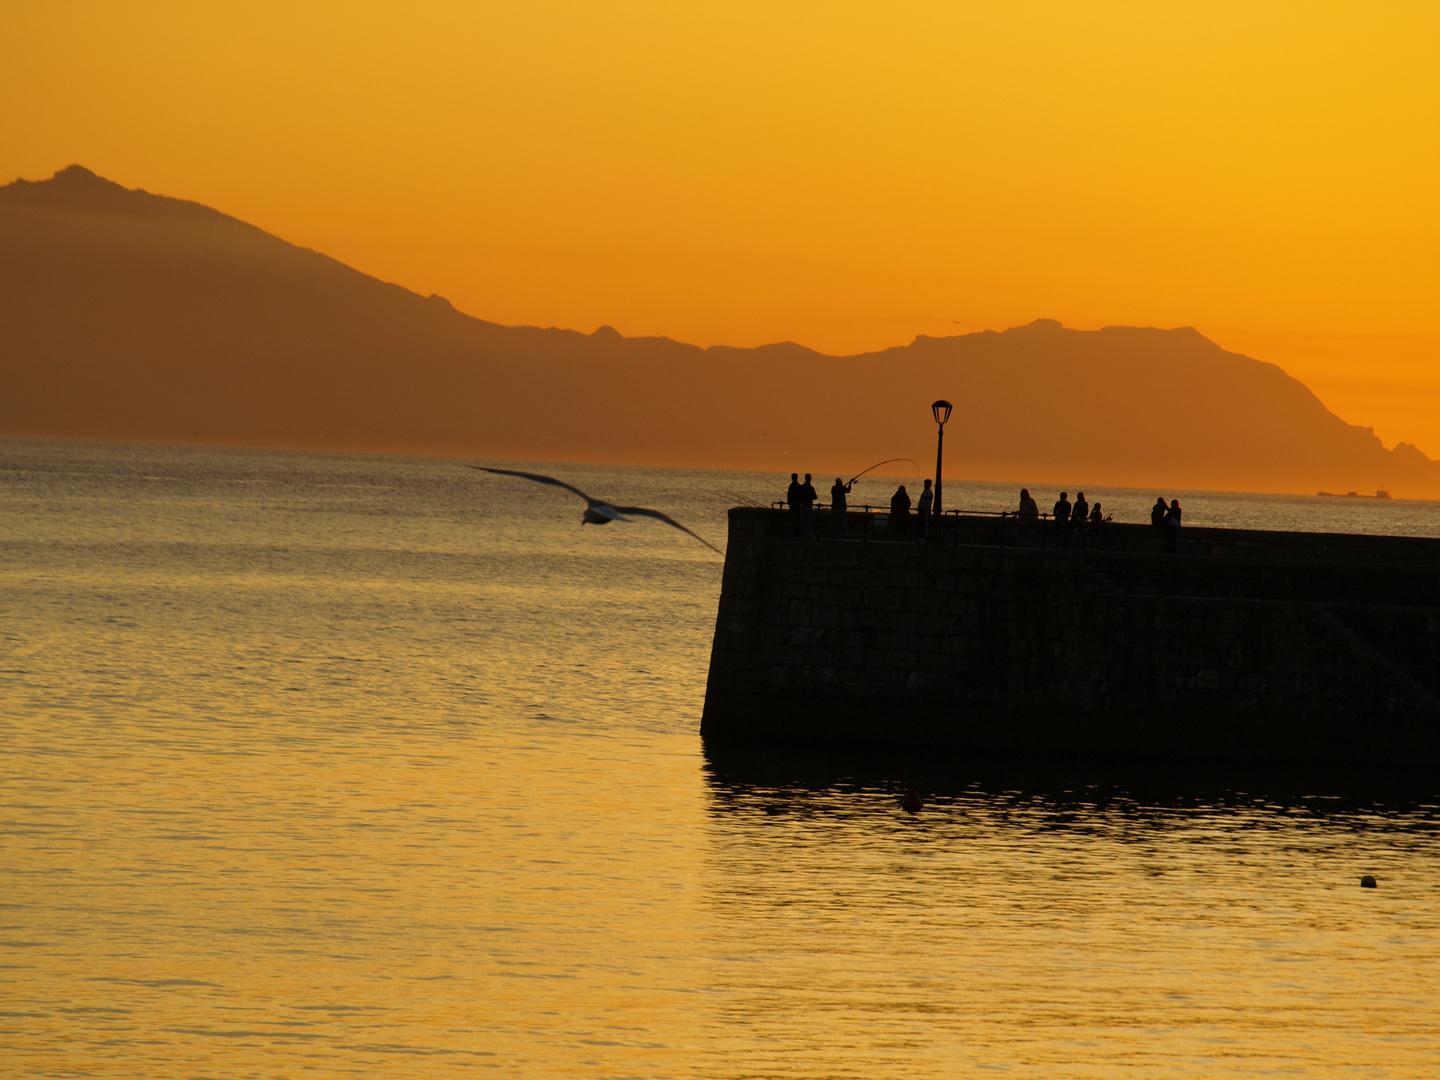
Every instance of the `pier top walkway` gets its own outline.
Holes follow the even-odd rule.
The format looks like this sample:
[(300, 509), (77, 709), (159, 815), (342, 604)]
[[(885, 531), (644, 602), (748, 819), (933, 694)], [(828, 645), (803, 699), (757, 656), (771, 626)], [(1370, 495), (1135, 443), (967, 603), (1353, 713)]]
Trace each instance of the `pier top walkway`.
[[(1363, 534), (1244, 529), (1194, 525), (1180, 526), (1173, 553), (1167, 552), (1169, 537), (1164, 529), (1145, 524), (1110, 522), (1092, 539), (1088, 526), (1057, 532), (1053, 521), (1046, 519), (1025, 527), (1013, 512), (992, 513), (948, 511), (931, 524), (940, 534), (934, 540), (943, 546), (967, 545), (1163, 554), (1184, 557), (1397, 564), (1440, 566), (1440, 538)], [(851, 507), (843, 530), (828, 509), (821, 507), (814, 514), (815, 542), (916, 543), (917, 516), (912, 513), (908, 521), (909, 531), (898, 535), (888, 512), (876, 507)], [(737, 531), (751, 538), (782, 539), (795, 536), (795, 518), (787, 509), (739, 507), (730, 510), (732, 537)]]

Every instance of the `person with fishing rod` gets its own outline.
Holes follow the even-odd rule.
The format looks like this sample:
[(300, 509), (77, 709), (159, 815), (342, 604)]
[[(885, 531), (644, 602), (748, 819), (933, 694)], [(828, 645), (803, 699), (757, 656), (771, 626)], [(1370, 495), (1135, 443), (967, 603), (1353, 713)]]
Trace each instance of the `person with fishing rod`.
[(836, 535), (849, 539), (847, 494), (852, 490), (854, 479), (847, 483), (837, 476), (831, 490), (831, 521)]
[(918, 466), (911, 458), (895, 458), (879, 462), (858, 473), (847, 482), (838, 477), (831, 489), (831, 519), (836, 528), (836, 534), (849, 539), (848, 510), (848, 502), (847, 497), (856, 481), (871, 471), (884, 465), (903, 461)]

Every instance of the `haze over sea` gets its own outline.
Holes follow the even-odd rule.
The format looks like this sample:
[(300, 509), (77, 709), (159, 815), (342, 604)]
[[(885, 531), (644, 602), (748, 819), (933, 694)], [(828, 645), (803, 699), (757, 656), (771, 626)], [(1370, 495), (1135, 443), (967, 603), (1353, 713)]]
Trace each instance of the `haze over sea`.
[[(8, 439), (0, 447), (0, 1058), (10, 1076), (956, 1077), (994, 1071), (1025, 1077), (1440, 1076), (1440, 799), (1375, 780), (1123, 772), (1044, 764), (708, 756), (697, 734), (722, 562), (691, 538), (653, 522), (582, 529), (578, 499), (438, 459)], [(781, 497), (786, 476), (534, 464), (605, 497), (664, 509), (723, 548), (727, 506)], [(1440, 503), (1163, 492), (1184, 504), (1187, 523), (1440, 535)], [(1013, 507), (1017, 485), (947, 483), (947, 506)], [(1143, 521), (1157, 492), (1107, 490), (1070, 477), (1121, 520)], [(885, 503), (896, 480), (865, 479), (852, 501)], [(928, 797), (918, 816), (896, 809), (912, 782)], [(1029, 484), (1047, 508), (1055, 485)]]

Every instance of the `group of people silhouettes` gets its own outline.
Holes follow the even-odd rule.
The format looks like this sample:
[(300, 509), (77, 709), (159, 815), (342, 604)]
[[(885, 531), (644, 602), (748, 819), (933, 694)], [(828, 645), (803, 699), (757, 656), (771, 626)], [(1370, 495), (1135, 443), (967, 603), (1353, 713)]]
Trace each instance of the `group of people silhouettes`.
[[(905, 486), (901, 483), (890, 499), (889, 531), (892, 538), (922, 541), (930, 535), (935, 497), (931, 480), (925, 479), (917, 502), (913, 502)], [(1093, 547), (1093, 538), (1108, 527), (1100, 501), (1090, 504), (1081, 490), (1073, 502), (1063, 490), (1052, 508), (1052, 522), (1056, 544), (1071, 540), (1077, 530), (1086, 530), (1087, 542)], [(798, 473), (792, 473), (785, 501), (792, 516), (794, 536), (810, 538), (815, 536), (815, 505), (819, 497), (808, 472), (801, 483)], [(1172, 499), (1168, 505), (1163, 497), (1158, 497), (1151, 513), (1151, 525), (1165, 535), (1165, 551), (1176, 551), (1182, 512), (1178, 499)], [(854, 481), (846, 482), (837, 476), (831, 490), (831, 530), (838, 536), (849, 537), (848, 500)], [(1040, 518), (1039, 506), (1027, 489), (1021, 489), (1017, 518), (1023, 531), (1037, 526)]]
[(893, 537), (899, 539), (913, 539), (918, 542), (927, 538), (930, 532), (934, 497), (931, 479), (925, 479), (916, 507), (915, 522), (911, 522), (912, 501), (904, 484), (900, 485), (892, 496), (890, 502), (891, 511), (889, 528)]
[[(1105, 522), (1101, 504), (1098, 500), (1091, 506), (1087, 501), (1083, 491), (1078, 491), (1074, 503), (1069, 502), (1068, 493), (1062, 491), (1052, 510), (1054, 527), (1057, 534), (1086, 527), (1097, 529)], [(1022, 489), (1022, 510), (1025, 501), (1028, 497), (1028, 492)]]
[[(897, 538), (912, 538), (918, 541), (925, 539), (930, 533), (934, 496), (931, 480), (925, 479), (917, 505), (913, 504), (905, 486), (901, 484), (890, 500), (890, 534)], [(815, 537), (814, 510), (819, 496), (813, 484), (812, 474), (806, 473), (802, 483), (798, 473), (792, 473), (786, 496), (786, 504), (792, 516), (792, 531), (795, 536), (810, 538)], [(855, 481), (846, 482), (837, 476), (831, 488), (831, 523), (835, 534), (849, 538), (848, 497)], [(916, 512), (912, 528), (912, 504)]]
[(792, 472), (790, 483), (787, 490), (786, 502), (793, 519), (793, 529), (795, 536), (814, 538), (814, 505), (818, 498), (818, 494), (813, 486), (811, 474), (806, 473), (803, 485), (799, 482), (798, 474)]
[(1172, 552), (1177, 550), (1178, 533), (1181, 525), (1182, 511), (1178, 499), (1172, 499), (1168, 507), (1163, 497), (1157, 497), (1156, 503), (1151, 510), (1151, 524), (1154, 529), (1165, 532), (1165, 551)]
[[(1104, 514), (1100, 501), (1090, 504), (1082, 491), (1077, 493), (1075, 500), (1071, 502), (1067, 492), (1062, 491), (1052, 510), (1052, 519), (1055, 543), (1078, 543), (1077, 530), (1083, 530), (1087, 546), (1095, 546), (1095, 540), (1108, 525), (1109, 520)], [(1164, 534), (1166, 551), (1176, 551), (1182, 513), (1178, 499), (1167, 504), (1164, 498), (1158, 498), (1151, 512), (1151, 523), (1158, 533)], [(1016, 515), (1023, 533), (1035, 527), (1041, 517), (1038, 505), (1027, 489), (1021, 489), (1019, 506)]]

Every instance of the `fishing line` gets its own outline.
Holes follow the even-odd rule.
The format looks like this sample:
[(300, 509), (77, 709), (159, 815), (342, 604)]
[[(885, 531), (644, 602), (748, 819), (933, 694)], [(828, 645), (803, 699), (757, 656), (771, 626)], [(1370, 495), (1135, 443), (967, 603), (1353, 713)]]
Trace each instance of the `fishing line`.
[(852, 484), (862, 476), (871, 471), (883, 465), (903, 461), (914, 465), (918, 471), (920, 468), (919, 464), (912, 459), (905, 457), (898, 457), (900, 458), (889, 459), (877, 463), (864, 470), (852, 478), (848, 483)]

